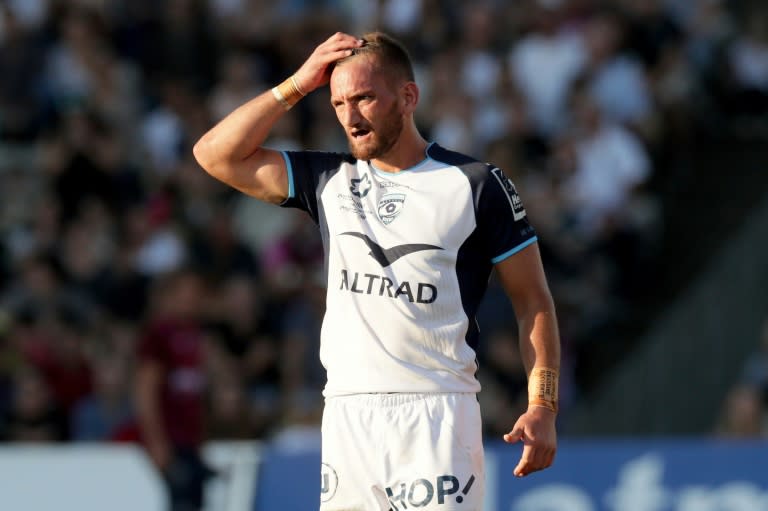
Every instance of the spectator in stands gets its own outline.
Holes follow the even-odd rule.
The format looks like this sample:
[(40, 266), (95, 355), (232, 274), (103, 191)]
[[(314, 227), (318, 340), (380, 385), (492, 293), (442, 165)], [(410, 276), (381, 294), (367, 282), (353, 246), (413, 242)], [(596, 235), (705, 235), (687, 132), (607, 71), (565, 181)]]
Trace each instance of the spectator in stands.
[(134, 420), (133, 407), (129, 373), (132, 368), (127, 360), (108, 355), (101, 355), (93, 360), (93, 391), (77, 401), (71, 414), (71, 435), (73, 441), (112, 441), (121, 439)]
[(39, 371), (29, 366), (21, 366), (15, 375), (11, 407), (0, 421), (0, 439), (11, 442), (30, 442), (35, 443), (60, 442), (68, 439), (69, 433), (66, 414), (54, 399), (45, 380)]
[(768, 10), (764, 5), (749, 10), (745, 23), (745, 30), (738, 34), (728, 47), (727, 54), (728, 77), (731, 81), (732, 106), (734, 113), (746, 116), (760, 116), (768, 113)]
[(0, 128), (0, 137), (22, 143), (33, 143), (41, 127), (44, 114), (44, 106), (36, 95), (36, 89), (41, 81), (41, 69), (43, 65), (44, 55), (43, 49), (39, 43), (39, 32), (26, 26), (15, 8), (5, 1), (0, 7), (0, 61), (0, 74), (5, 77), (0, 84), (0, 107), (4, 113), (4, 118)]
[(325, 309), (325, 288), (317, 269), (312, 277), (305, 280), (298, 296), (292, 301), (283, 315), (282, 334), (279, 344), (281, 349), (280, 356), (281, 379), (287, 413), (284, 427), (290, 426), (292, 422), (307, 423), (307, 417), (315, 419), (321, 417), (323, 401), (321, 390), (325, 384), (325, 371), (317, 355), (320, 349), (320, 332)]
[(27, 358), (41, 373), (54, 400), (64, 413), (69, 414), (79, 400), (90, 393), (92, 388), (91, 366), (87, 357), (87, 342), (90, 331), (89, 321), (78, 312), (62, 306), (53, 317), (42, 318), (41, 322), (44, 344)]
[(131, 252), (132, 264), (138, 273), (154, 281), (163, 274), (177, 270), (188, 261), (190, 247), (186, 244), (181, 228), (174, 215), (175, 197), (172, 190), (166, 189), (159, 191), (145, 203), (137, 205), (126, 212), (124, 247)]
[(649, 85), (646, 79), (645, 70), (639, 61), (624, 50), (625, 21), (622, 15), (609, 11), (598, 13), (590, 19), (585, 29), (584, 40), (587, 58), (582, 72), (587, 80), (590, 94), (602, 113), (608, 120), (631, 127), (642, 133), (647, 132), (652, 119), (653, 109)]
[(277, 296), (301, 298), (300, 292), (322, 262), (321, 250), (322, 242), (316, 229), (305, 221), (302, 215), (295, 212), (289, 212), (290, 221), (284, 232), (269, 240), (262, 249), (260, 256), (264, 269), (264, 282)]
[(574, 220), (573, 228), (588, 240), (594, 240), (602, 236), (607, 229), (614, 228), (615, 224), (627, 221), (630, 207), (637, 191), (650, 178), (651, 168), (649, 156), (641, 141), (634, 134), (612, 119), (600, 107), (598, 101), (585, 89), (575, 88), (572, 97), (572, 124), (563, 141), (564, 146), (561, 150), (572, 155), (559, 161), (563, 163), (560, 187), (561, 199), (567, 211), (567, 215)]
[[(281, 314), (275, 305), (268, 303), (264, 291), (255, 285), (252, 275), (236, 274), (224, 280), (218, 288), (218, 293), (212, 305), (212, 328), (216, 334), (218, 357), (226, 359), (225, 365), (230, 369), (223, 376), (226, 381), (214, 382), (212, 393), (226, 400), (230, 407), (236, 399), (241, 405), (244, 417), (240, 422), (256, 437), (263, 437), (274, 428), (279, 421), (282, 408), (281, 388), (283, 384), (280, 368), (280, 356), (281, 344), (275, 337), (280, 316), (287, 315), (284, 310)], [(214, 410), (226, 415), (233, 411), (222, 402), (222, 407)], [(216, 400), (212, 396), (211, 401), (215, 406)]]
[(222, 374), (213, 382), (209, 393), (211, 397), (208, 401), (209, 433), (211, 437), (220, 440), (253, 440), (257, 431), (251, 415), (252, 408), (249, 404), (248, 397), (236, 374)]
[(45, 162), (45, 169), (50, 175), (50, 183), (61, 210), (61, 219), (64, 224), (71, 222), (84, 210), (90, 201), (98, 200), (112, 208), (119, 208), (122, 204), (123, 193), (121, 175), (120, 142), (114, 129), (93, 111), (75, 108), (62, 112), (60, 129), (48, 138), (48, 151)]
[(65, 227), (61, 229), (61, 239), (56, 255), (65, 279), (73, 291), (91, 299), (99, 295), (100, 287), (106, 273), (110, 272), (110, 262), (115, 255), (116, 243), (113, 220), (104, 202), (96, 200), (90, 200), (83, 204), (81, 213)]
[(199, 268), (204, 268), (206, 275), (218, 281), (226, 280), (236, 275), (240, 275), (252, 279), (260, 279), (260, 266), (256, 255), (235, 230), (231, 213), (231, 208), (214, 205), (211, 209), (211, 217), (204, 222), (202, 232), (198, 232), (196, 236), (187, 236), (187, 244), (191, 247), (190, 257)]
[(58, 37), (47, 54), (44, 85), (51, 100), (58, 105), (74, 105), (86, 103), (93, 93), (102, 62), (100, 53), (109, 50), (109, 42), (99, 15), (95, 11), (74, 6), (62, 13), (58, 21)]
[(180, 163), (185, 157), (191, 136), (190, 131), (194, 128), (192, 119), (199, 106), (199, 100), (188, 85), (172, 75), (159, 80), (155, 87), (157, 91), (158, 101), (144, 116), (141, 122), (140, 131), (141, 148), (145, 150), (149, 160), (149, 170), (154, 171), (158, 177), (162, 178), (174, 173)]
[(584, 68), (587, 56), (583, 38), (580, 33), (570, 30), (562, 24), (563, 8), (558, 2), (534, 2), (534, 24), (531, 30), (514, 45), (509, 55), (509, 68), (513, 79), (527, 101), (531, 118), (538, 133), (546, 137), (554, 135), (562, 129), (562, 113), (565, 107), (571, 85)]
[(209, 109), (214, 120), (220, 120), (245, 101), (259, 93), (265, 87), (259, 79), (258, 68), (252, 57), (245, 53), (232, 53), (224, 57), (219, 74), (219, 79), (209, 96), (210, 105)]
[(201, 323), (207, 290), (199, 272), (183, 269), (163, 277), (156, 283), (154, 316), (145, 329), (139, 345), (136, 375), (136, 410), (142, 442), (155, 465), (166, 481), (173, 511), (199, 511), (203, 502), (203, 484), (211, 474), (201, 459), (199, 449), (205, 438), (205, 411), (204, 331)]

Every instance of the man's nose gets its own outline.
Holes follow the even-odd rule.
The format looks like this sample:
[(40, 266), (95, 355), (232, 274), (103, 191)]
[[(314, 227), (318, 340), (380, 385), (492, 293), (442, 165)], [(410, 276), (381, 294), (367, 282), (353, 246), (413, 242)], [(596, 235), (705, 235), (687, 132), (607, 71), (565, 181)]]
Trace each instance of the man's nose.
[(342, 109), (341, 118), (342, 125), (348, 128), (353, 127), (359, 124), (361, 118), (360, 113), (356, 106), (352, 104), (348, 104)]

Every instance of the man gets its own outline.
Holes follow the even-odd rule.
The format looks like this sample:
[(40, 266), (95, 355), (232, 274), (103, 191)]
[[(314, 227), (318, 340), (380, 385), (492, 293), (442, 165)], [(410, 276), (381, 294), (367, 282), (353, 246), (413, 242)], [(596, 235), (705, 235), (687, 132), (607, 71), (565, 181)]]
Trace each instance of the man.
[(169, 511), (199, 511), (203, 507), (205, 481), (213, 475), (200, 456), (199, 448), (205, 438), (204, 409), (205, 376), (203, 364), (204, 332), (200, 319), (206, 294), (205, 285), (200, 275), (189, 269), (182, 269), (166, 275), (155, 290), (156, 307), (155, 312), (142, 333), (138, 346), (135, 388), (136, 409), (140, 438), (150, 458), (162, 476), (168, 491)]
[[(559, 340), (553, 303), (545, 280), (535, 236), (514, 187), (498, 169), (423, 140), (412, 118), (420, 96), (407, 52), (396, 41), (378, 32), (360, 39), (339, 32), (318, 46), (294, 76), (235, 110), (201, 138), (193, 150), (198, 161), (212, 176), (257, 199), (306, 210), (321, 229), (326, 256), (327, 308), (321, 335), (320, 358), (327, 372), (323, 421), (321, 510), (481, 509), (484, 489), (483, 462), (475, 353), (478, 331), (474, 316), (494, 265), (513, 305), (519, 323), (522, 353), (529, 376), (531, 404), (504, 439), (524, 442), (523, 454), (514, 475), (523, 476), (551, 465), (556, 447), (557, 373), (559, 369)], [(330, 82), (331, 103), (348, 138), (351, 154), (312, 152), (278, 152), (261, 147), (275, 122), (305, 95)]]

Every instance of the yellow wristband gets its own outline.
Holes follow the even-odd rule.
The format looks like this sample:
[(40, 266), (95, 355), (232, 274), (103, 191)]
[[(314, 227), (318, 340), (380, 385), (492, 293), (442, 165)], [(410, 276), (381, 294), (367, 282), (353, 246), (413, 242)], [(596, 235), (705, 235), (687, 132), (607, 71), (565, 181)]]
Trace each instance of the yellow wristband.
[(291, 83), (296, 91), (303, 97), (307, 94), (301, 90), (295, 77), (293, 74), (290, 78)]
[(558, 408), (558, 395), (559, 373), (556, 369), (544, 367), (535, 367), (531, 372), (528, 383), (528, 389), (529, 405), (533, 405), (542, 406), (556, 412)]
[(271, 88), (272, 93), (275, 98), (285, 109), (285, 110), (289, 110), (292, 106), (286, 99), (283, 95), (278, 86)]
[(279, 103), (287, 110), (288, 110), (298, 102), (298, 101), (306, 95), (299, 87), (294, 75), (285, 80), (280, 84), (272, 89), (272, 93)]

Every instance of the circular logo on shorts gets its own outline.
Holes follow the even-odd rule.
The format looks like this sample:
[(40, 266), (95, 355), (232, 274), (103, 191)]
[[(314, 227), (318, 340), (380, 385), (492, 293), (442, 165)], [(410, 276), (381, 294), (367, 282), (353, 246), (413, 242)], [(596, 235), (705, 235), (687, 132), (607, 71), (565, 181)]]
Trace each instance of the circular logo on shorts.
[(328, 463), (321, 463), (321, 502), (327, 502), (335, 495), (338, 485), (338, 477), (335, 470)]

